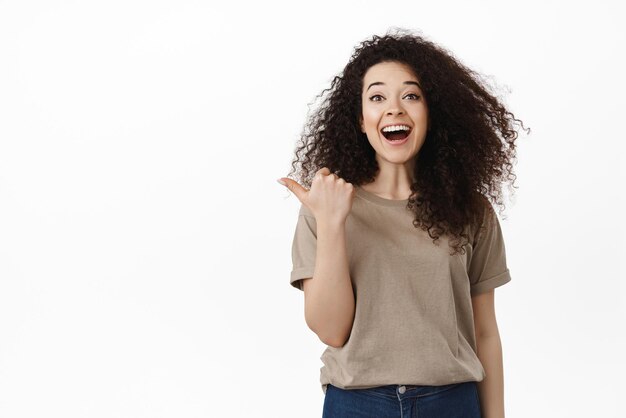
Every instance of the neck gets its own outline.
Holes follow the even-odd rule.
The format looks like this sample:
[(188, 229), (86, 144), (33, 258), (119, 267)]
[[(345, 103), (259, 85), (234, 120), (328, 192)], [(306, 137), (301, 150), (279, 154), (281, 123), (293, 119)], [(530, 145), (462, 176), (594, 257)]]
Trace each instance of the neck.
[(404, 163), (396, 164), (377, 157), (379, 170), (374, 181), (361, 187), (366, 191), (371, 192), (385, 198), (394, 199), (407, 199), (411, 194), (411, 185), (416, 181), (414, 174), (416, 157)]

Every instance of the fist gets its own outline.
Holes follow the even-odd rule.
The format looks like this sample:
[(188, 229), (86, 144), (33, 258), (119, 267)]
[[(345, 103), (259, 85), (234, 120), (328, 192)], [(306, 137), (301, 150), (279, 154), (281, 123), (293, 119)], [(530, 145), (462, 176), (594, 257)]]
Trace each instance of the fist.
[(308, 190), (292, 179), (286, 178), (280, 178), (286, 183), (286, 187), (314, 214), (317, 222), (344, 222), (351, 210), (355, 194), (355, 188), (354, 186), (335, 174), (331, 173), (326, 166), (317, 171), (313, 179), (310, 190)]

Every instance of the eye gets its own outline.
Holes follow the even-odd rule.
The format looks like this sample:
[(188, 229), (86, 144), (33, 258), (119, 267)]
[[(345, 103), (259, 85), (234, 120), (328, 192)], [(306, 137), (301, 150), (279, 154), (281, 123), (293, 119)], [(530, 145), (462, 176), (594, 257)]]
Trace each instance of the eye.
[[(415, 100), (419, 100), (421, 96), (418, 95), (413, 93), (409, 93), (411, 94), (408, 94), (404, 97), (413, 96), (415, 97)], [(383, 98), (382, 97), (382, 96), (377, 94), (370, 97), (370, 100), (376, 102), (382, 101), (380, 100), (374, 100), (374, 98), (379, 97)]]

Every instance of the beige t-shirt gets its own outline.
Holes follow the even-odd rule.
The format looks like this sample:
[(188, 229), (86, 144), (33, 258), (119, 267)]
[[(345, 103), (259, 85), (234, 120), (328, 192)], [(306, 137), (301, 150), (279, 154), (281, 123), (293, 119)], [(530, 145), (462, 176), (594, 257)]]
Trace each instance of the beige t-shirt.
[[(328, 383), (344, 389), (360, 389), (392, 384), (419, 385), (441, 385), (469, 381), (483, 381), (485, 371), (477, 356), (471, 296), (490, 290), (509, 282), (511, 277), (506, 264), (505, 247), (500, 225), (494, 210), (487, 211), (483, 221), (487, 228), (479, 233), (477, 228), (467, 228), (470, 238), (466, 254), (449, 255), (448, 235), (442, 235), (435, 245), (427, 232), (412, 226), (413, 212), (406, 208), (408, 200), (392, 200), (383, 198), (357, 187), (354, 202), (345, 224), (350, 277), (355, 295), (355, 316), (349, 339), (340, 349), (328, 346), (320, 357), (324, 365), (320, 370), (320, 381), (325, 395)], [(316, 253), (316, 220), (308, 208), (301, 204), (292, 246), (293, 267), (290, 279), (291, 285), (302, 291), (302, 278), (313, 278)]]

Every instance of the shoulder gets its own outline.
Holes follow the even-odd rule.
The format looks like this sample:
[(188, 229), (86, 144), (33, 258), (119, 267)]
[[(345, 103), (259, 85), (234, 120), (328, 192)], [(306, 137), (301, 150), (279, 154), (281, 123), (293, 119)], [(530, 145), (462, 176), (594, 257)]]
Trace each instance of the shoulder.
[(491, 203), (484, 195), (478, 194), (477, 199), (478, 203), (476, 211), (471, 215), (470, 224), (468, 229), (470, 236), (470, 242), (474, 245), (485, 230), (495, 212)]
[(305, 216), (309, 217), (314, 218), (314, 215), (308, 207), (302, 203), (300, 205), (299, 212), (299, 216)]

